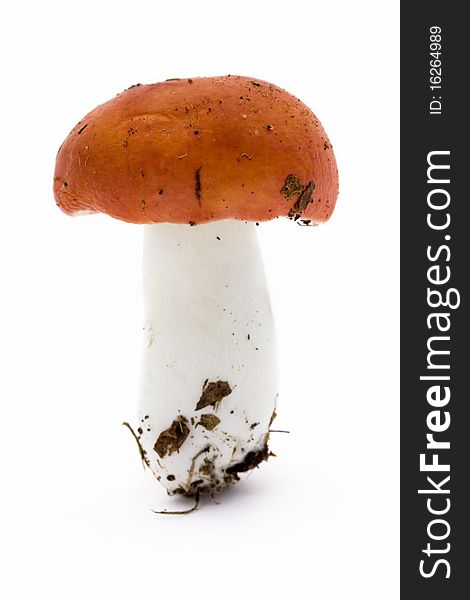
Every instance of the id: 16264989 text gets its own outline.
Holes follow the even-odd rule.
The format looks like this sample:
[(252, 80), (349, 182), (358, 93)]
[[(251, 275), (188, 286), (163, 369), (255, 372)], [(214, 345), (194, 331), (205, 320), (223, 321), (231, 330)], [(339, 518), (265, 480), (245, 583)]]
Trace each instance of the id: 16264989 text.
[(441, 27), (437, 26), (431, 26), (429, 32), (429, 54), (430, 58), (429, 63), (429, 80), (432, 97), (429, 104), (429, 113), (432, 115), (440, 115), (442, 111), (442, 97), (441, 93), (442, 85), (442, 59), (441, 61), (442, 48), (441, 41), (442, 43)]

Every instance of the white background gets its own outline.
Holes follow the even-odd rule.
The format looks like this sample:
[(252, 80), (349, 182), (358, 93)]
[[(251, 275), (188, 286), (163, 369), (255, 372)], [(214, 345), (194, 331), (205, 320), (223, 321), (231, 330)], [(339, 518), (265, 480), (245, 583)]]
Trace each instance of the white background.
[[(2, 71), (0, 164), (2, 176), (0, 232), (1, 294), (0, 462), (0, 595), (6, 599), (160, 598), (185, 599), (245, 598), (398, 599), (398, 2), (355, 1), (179, 2), (51, 2), (5, 2), (0, 10)], [(169, 498), (150, 475), (143, 473), (133, 439), (120, 423), (133, 418), (136, 404), (142, 328), (140, 273), (141, 228), (100, 216), (72, 219), (62, 214), (53, 201), (52, 180), (56, 151), (68, 132), (85, 113), (133, 83), (228, 73), (252, 76), (274, 82), (302, 99), (321, 119), (333, 143), (340, 171), (340, 197), (332, 220), (320, 228), (300, 228), (289, 221), (264, 224), (259, 228), (277, 323), (281, 370), (281, 389), (276, 427), (291, 431), (272, 435), (272, 449), (278, 455), (218, 499), (219, 505), (205, 500), (197, 512), (183, 517), (157, 516), (150, 509), (183, 507), (185, 501)]]

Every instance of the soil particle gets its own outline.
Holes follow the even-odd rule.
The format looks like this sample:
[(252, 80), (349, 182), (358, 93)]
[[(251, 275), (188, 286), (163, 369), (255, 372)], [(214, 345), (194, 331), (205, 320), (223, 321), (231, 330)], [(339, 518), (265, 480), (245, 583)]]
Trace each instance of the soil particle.
[(161, 458), (165, 457), (167, 454), (170, 455), (174, 452), (179, 450), (188, 436), (190, 431), (186, 423), (186, 417), (180, 416), (173, 421), (169, 428), (161, 432), (154, 446), (154, 449)]
[(205, 413), (201, 415), (200, 420), (197, 424), (196, 427), (199, 425), (203, 426), (207, 430), (211, 431), (220, 424), (221, 421), (217, 416), (210, 413)]
[(315, 183), (311, 180), (305, 187), (296, 175), (289, 174), (286, 179), (284, 186), (280, 192), (288, 199), (298, 196), (298, 198), (293, 206), (289, 211), (288, 216), (296, 220), (300, 217), (302, 212), (306, 209), (308, 205), (312, 200), (312, 195), (315, 188)]
[(280, 192), (288, 199), (300, 194), (304, 189), (304, 187), (297, 176), (290, 173), (286, 178), (284, 186)]
[(268, 459), (271, 454), (269, 451), (267, 442), (264, 447), (259, 450), (248, 452), (242, 461), (238, 463), (227, 468), (226, 471), (227, 474), (235, 474), (248, 471), (258, 466), (262, 462)]
[(312, 180), (304, 189), (300, 195), (299, 199), (297, 201), (294, 205), (293, 210), (295, 214), (300, 216), (301, 213), (306, 209), (308, 205), (311, 201), (313, 192), (315, 188), (315, 184)]
[(200, 474), (208, 476), (212, 479), (214, 477), (215, 469), (214, 465), (213, 460), (208, 459), (206, 458), (201, 466), (200, 465), (199, 472)]
[(208, 406), (216, 407), (217, 404), (225, 397), (231, 394), (232, 390), (231, 386), (225, 381), (218, 380), (214, 382), (208, 382), (206, 381), (203, 387), (202, 393), (195, 410), (200, 410)]

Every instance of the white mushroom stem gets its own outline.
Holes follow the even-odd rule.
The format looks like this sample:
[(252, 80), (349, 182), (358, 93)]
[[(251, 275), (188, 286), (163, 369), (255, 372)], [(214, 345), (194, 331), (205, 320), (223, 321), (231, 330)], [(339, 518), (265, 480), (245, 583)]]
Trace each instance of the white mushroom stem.
[(237, 473), (249, 470), (267, 457), (268, 430), (273, 416), (277, 394), (277, 363), (273, 321), (263, 264), (254, 223), (227, 220), (192, 227), (188, 225), (160, 224), (144, 226), (144, 292), (145, 326), (143, 368), (137, 432), (145, 462), (169, 492), (193, 495), (200, 491), (216, 491), (238, 479)]

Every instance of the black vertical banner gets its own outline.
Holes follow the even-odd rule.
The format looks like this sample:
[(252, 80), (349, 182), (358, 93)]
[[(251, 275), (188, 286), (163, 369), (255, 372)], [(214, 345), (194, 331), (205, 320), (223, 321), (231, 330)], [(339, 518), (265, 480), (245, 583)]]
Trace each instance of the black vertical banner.
[(470, 174), (470, 138), (468, 88), (469, 33), (463, 3), (430, 1), (419, 5), (401, 2), (401, 410), (401, 595), (402, 599), (451, 600), (467, 597), (470, 574), (469, 524), (470, 520), (470, 394), (465, 379), (470, 376), (469, 282), (470, 278), (470, 193), (465, 183)]

